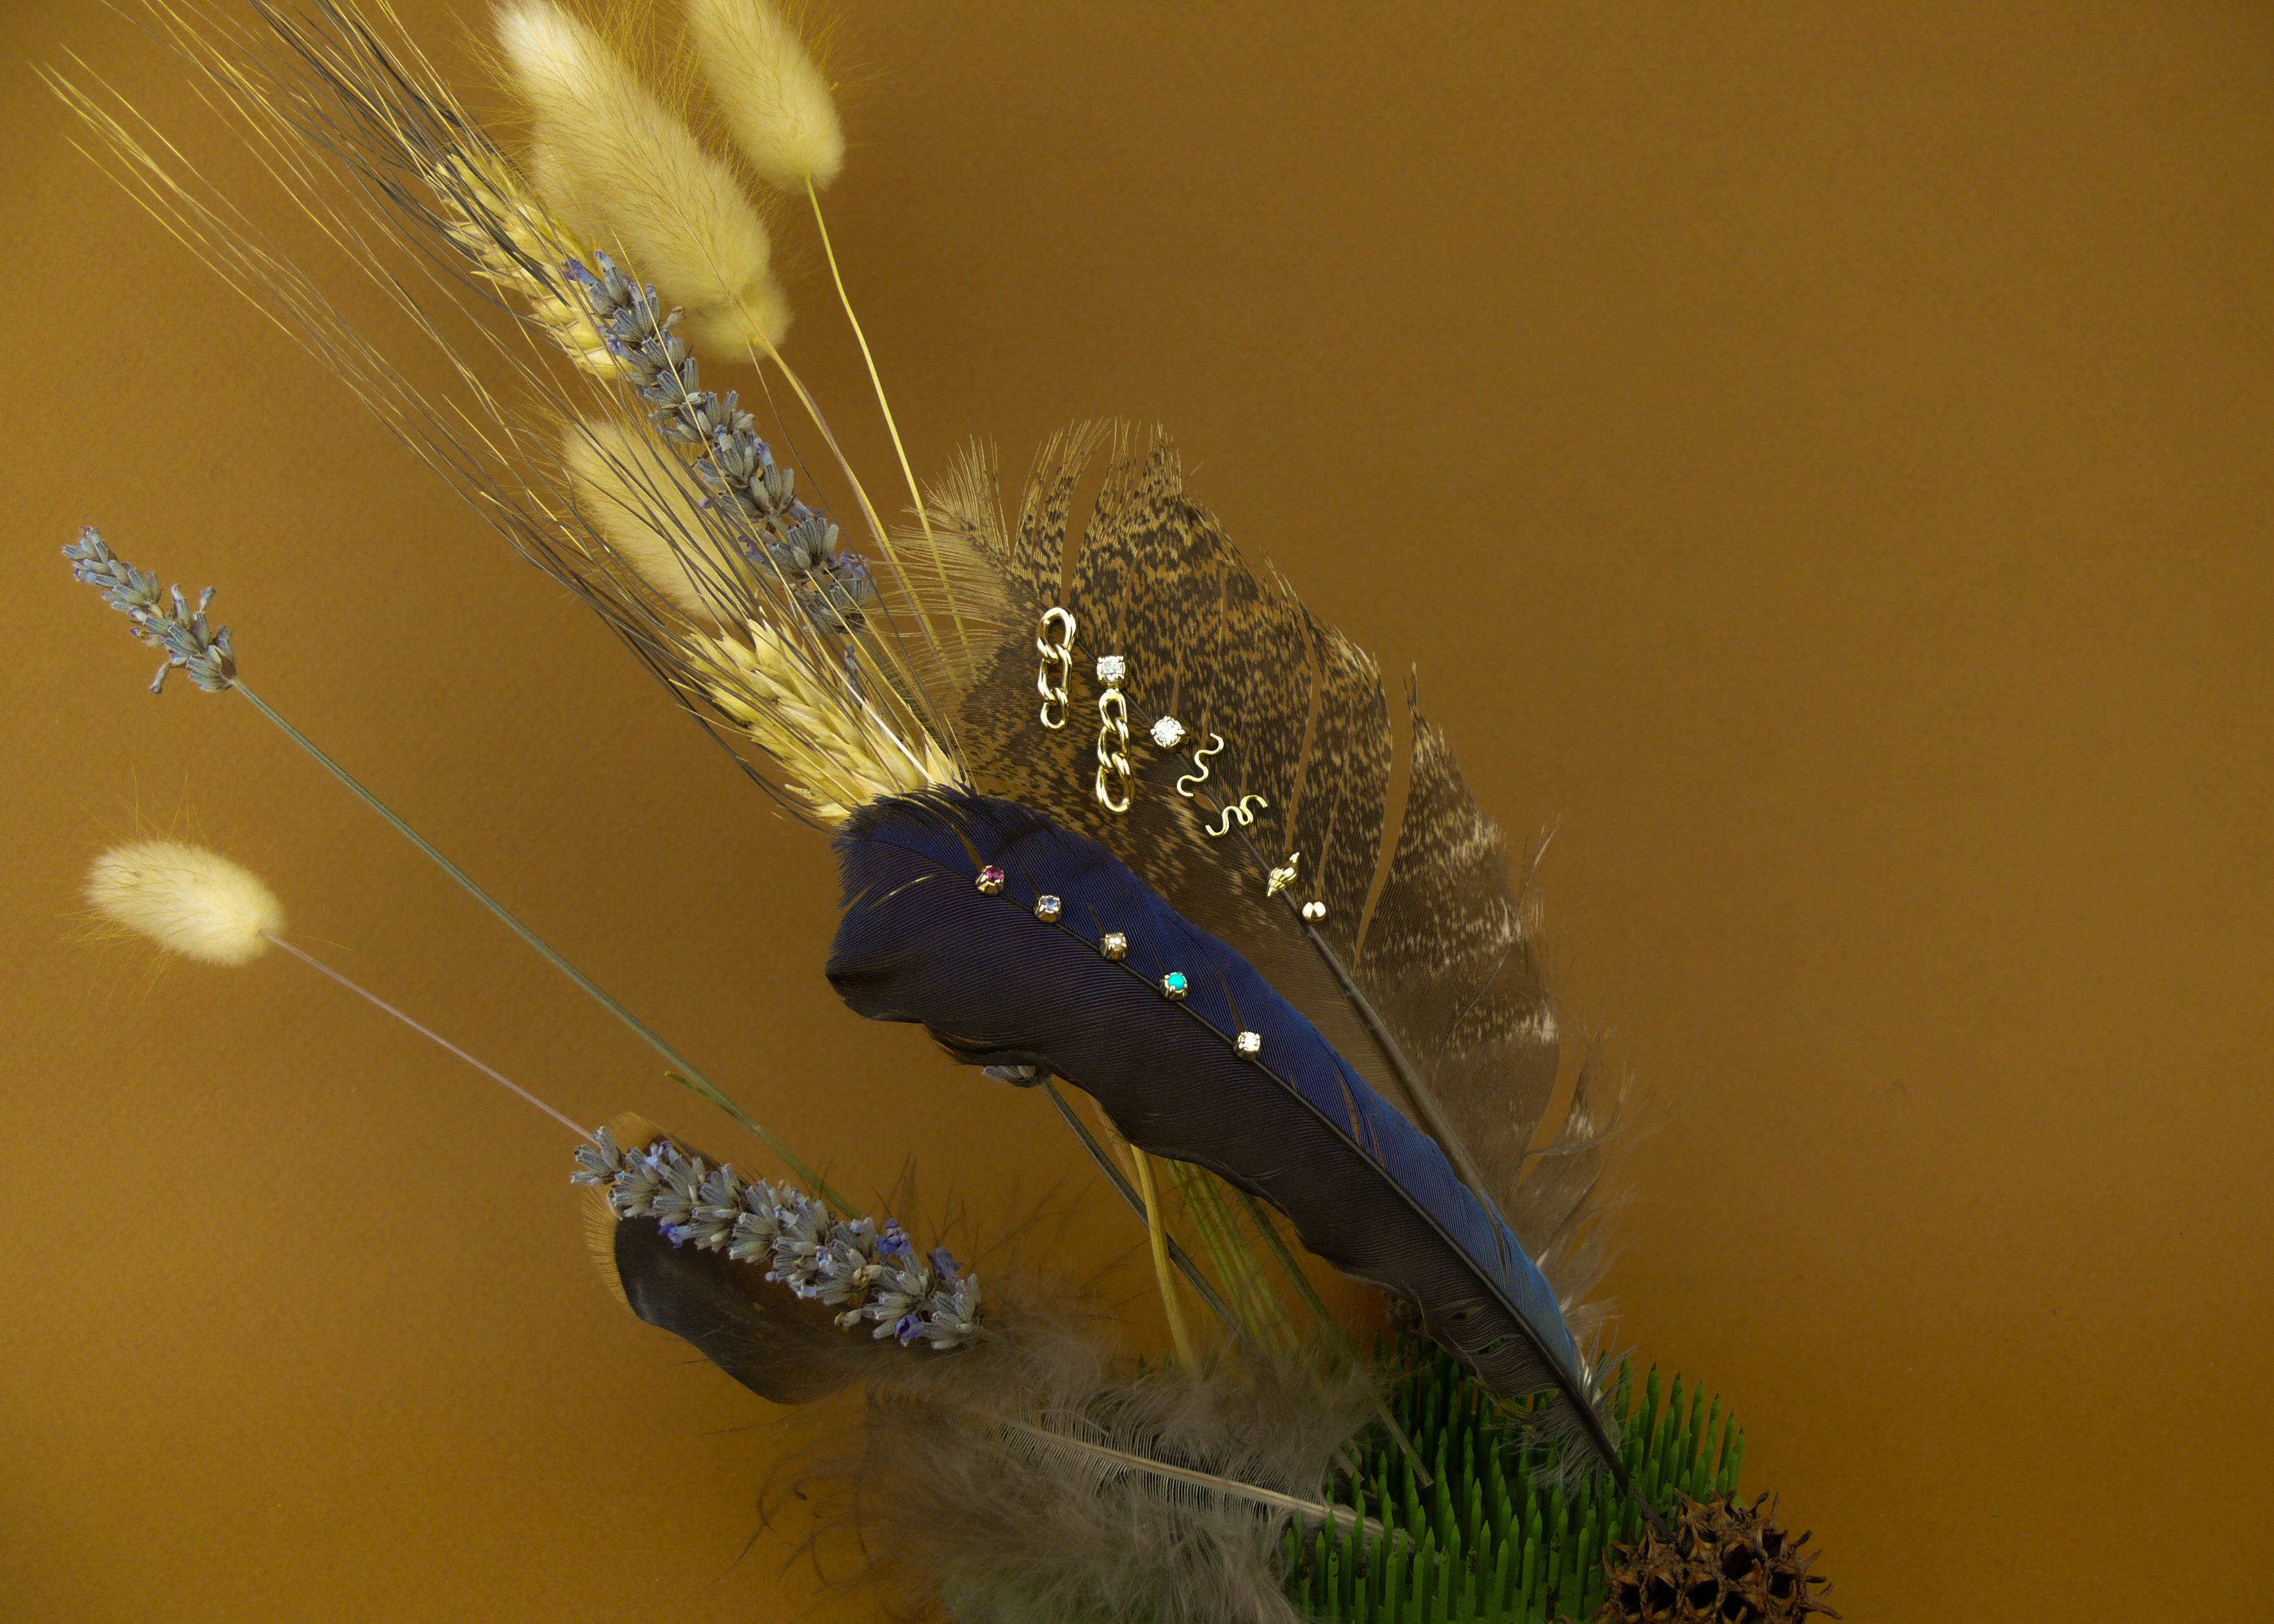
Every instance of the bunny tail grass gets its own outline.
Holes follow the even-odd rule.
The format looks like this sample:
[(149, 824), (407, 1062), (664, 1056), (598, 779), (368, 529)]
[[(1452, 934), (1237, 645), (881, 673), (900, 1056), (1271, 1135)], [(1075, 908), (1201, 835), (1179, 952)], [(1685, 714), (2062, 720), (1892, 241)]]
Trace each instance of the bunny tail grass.
[(617, 244), (693, 312), (688, 328), (698, 349), (717, 359), (736, 359), (751, 348), (772, 348), (787, 335), (788, 303), (771, 274), (769, 235), (756, 209), (725, 164), (704, 150), (688, 126), (666, 109), (591, 27), (545, 0), (517, 0), (497, 15), (497, 37), (514, 86), (535, 121), (535, 180), (547, 204), (587, 239)]
[(232, 966), (247, 963), (265, 952), (285, 921), (282, 905), (259, 876), (211, 850), (171, 840), (147, 840), (111, 847), (94, 859), (86, 883), (85, 897), (105, 920), (147, 938), (167, 951), (203, 962)]
[(789, 17), (770, 0), (688, 0), (688, 21), (714, 96), (727, 118), (736, 144), (763, 180), (780, 192), (794, 192), (808, 185), (826, 188), (842, 169), (845, 140), (829, 85)]
[[(639, 277), (621, 232), (596, 241), (577, 231), (484, 131), (383, 7), (367, 18), (349, 0), (246, 0), (254, 17), (243, 27), (169, 0), (153, 15), (154, 31), (179, 56), (352, 274), (366, 280), (441, 363), (416, 381), (351, 324), (321, 282), (288, 257), (111, 86), (49, 75), (49, 84), (89, 128), (97, 157), (138, 202), (326, 367), (501, 536), (594, 611), (761, 789), (799, 822), (825, 827), (808, 801), (781, 785), (782, 763), (737, 748), (749, 732), (712, 704), (705, 635), (764, 622), (810, 687), (872, 705), (907, 753), (922, 755), (924, 734), (956, 756), (953, 720), (930, 673), (953, 663), (933, 630), (940, 568), (889, 535), (847, 466), (847, 477), (880, 557), (844, 549), (826, 513), (803, 500), (733, 393), (704, 389), (679, 325), (703, 318), (702, 292), (667, 298)], [(562, 429), (599, 421), (645, 438), (640, 455), (613, 456), (638, 512), (606, 512), (563, 455)], [(200, 640), (195, 613), (137, 602), (174, 664), (200, 685), (225, 684), (231, 656), (222, 639)], [(612, 545), (609, 530), (658, 538), (700, 592), (700, 611), (646, 579), (641, 554)], [(586, 35), (552, 27), (555, 12), (523, 5), (537, 47), (552, 39), (580, 61)], [(805, 386), (782, 370), (798, 400), (815, 411), (840, 466), (846, 462)], [(761, 330), (750, 348), (771, 366), (780, 354)], [(627, 442), (586, 436), (596, 454)], [(518, 320), (489, 320), (501, 302)], [(139, 582), (106, 583), (131, 598)]]
[(166, 951), (207, 963), (242, 966), (275, 947), (311, 967), (468, 1064), (584, 1139), (591, 1135), (573, 1119), (424, 1025), (282, 936), (284, 909), (269, 887), (252, 871), (209, 849), (162, 838), (115, 846), (101, 853), (91, 866), (84, 894), (104, 919), (148, 938)]

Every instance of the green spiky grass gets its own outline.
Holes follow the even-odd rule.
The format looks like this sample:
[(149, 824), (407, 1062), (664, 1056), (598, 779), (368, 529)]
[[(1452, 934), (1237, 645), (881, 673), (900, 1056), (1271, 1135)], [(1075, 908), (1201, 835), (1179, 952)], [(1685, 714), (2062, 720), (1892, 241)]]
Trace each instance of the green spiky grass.
[[(1501, 1406), (1444, 1352), (1419, 1339), (1401, 1338), (1381, 1351), (1392, 1369), (1391, 1409), (1432, 1472), (1433, 1485), (1424, 1490), (1399, 1447), (1386, 1439), (1368, 1448), (1358, 1480), (1344, 1479), (1336, 1497), (1394, 1532), (1369, 1538), (1315, 1529), (1290, 1531), (1284, 1553), (1291, 1600), (1314, 1618), (1378, 1624), (1429, 1624), (1457, 1619), (1540, 1624), (1560, 1618), (1591, 1619), (1605, 1598), (1605, 1545), (1635, 1538), (1641, 1514), (1603, 1477), (1573, 1493), (1538, 1486), (1546, 1455), (1520, 1447), (1515, 1424), (1523, 1412)], [(1612, 1405), (1623, 1426), (1623, 1457), (1636, 1485), (1655, 1506), (1669, 1505), (1675, 1492), (1696, 1497), (1736, 1491), (1745, 1444), (1720, 1404), (1676, 1376), (1665, 1392), (1654, 1366), (1638, 1394), (1623, 1364)]]

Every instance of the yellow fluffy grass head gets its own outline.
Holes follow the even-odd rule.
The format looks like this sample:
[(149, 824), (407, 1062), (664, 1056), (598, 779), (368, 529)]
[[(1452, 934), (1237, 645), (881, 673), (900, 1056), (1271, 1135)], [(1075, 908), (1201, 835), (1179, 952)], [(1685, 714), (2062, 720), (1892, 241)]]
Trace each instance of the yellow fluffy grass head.
[(737, 145), (764, 180), (784, 192), (801, 192), (809, 181), (817, 188), (826, 188), (842, 168), (846, 146), (831, 89), (790, 17), (772, 0), (688, 0), (688, 16), (714, 97), (727, 116)]
[(267, 933), (282, 930), (285, 921), (281, 903), (256, 874), (208, 849), (170, 840), (146, 840), (115, 846), (99, 854), (90, 869), (84, 895), (105, 919), (152, 940), (166, 951), (197, 960), (227, 966), (244, 965), (268, 950)]
[(534, 176), (544, 200), (592, 244), (628, 257), (643, 277), (652, 277), (669, 302), (686, 305), (688, 340), (716, 358), (738, 360), (778, 343), (787, 329), (790, 310), (770, 270), (771, 239), (754, 206), (726, 165), (705, 150), (685, 123), (661, 102), (594, 29), (546, 0), (516, 0), (496, 14), (497, 36), (512, 84), (534, 118)]
[(718, 630), (720, 603), (734, 604), (737, 591), (747, 594), (757, 579), (753, 567), (722, 546), (689, 515), (678, 524), (671, 523), (671, 506), (678, 494), (652, 437), (613, 420), (591, 420), (573, 425), (564, 435), (564, 460), (582, 508), (613, 551), (646, 585), (700, 626)]

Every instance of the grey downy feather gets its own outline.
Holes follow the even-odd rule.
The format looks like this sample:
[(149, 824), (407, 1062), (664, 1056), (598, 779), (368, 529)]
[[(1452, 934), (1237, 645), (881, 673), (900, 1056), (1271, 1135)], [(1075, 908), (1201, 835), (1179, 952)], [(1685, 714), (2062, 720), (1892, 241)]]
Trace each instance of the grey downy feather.
[(840, 1509), (868, 1559), (859, 1577), (883, 1579), (911, 1598), (942, 1595), (957, 1619), (977, 1624), (1295, 1624), (1276, 1559), (1291, 1518), (1319, 1527), (1336, 1450), (1369, 1422), (1376, 1399), (1372, 1377), (1353, 1366), (1225, 1359), (1194, 1380), (1175, 1372), (1133, 1374), (1068, 1326), (1031, 1311), (1005, 1314), (1002, 1330), (980, 1347), (871, 1389), (865, 1451), (817, 1475), (844, 1477), (852, 1492)]

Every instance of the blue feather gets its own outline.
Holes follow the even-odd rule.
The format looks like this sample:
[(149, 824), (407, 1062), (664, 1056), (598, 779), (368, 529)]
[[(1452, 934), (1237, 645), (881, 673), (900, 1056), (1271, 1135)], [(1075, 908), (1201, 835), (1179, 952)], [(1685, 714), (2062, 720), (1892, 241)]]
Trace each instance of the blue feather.
[[(1129, 1141), (1149, 1153), (1203, 1166), (1284, 1212), (1307, 1248), (1341, 1271), (1412, 1301), (1429, 1332), (1505, 1397), (1556, 1391), (1556, 1426), (1626, 1485), (1615, 1432), (1549, 1285), (1506, 1225), (1457, 1177), (1440, 1147), (1381, 1099), (1335, 1049), (1236, 951), (1186, 920), (1104, 847), (1023, 806), (955, 789), (873, 802), (856, 812), (838, 834), (845, 910), (827, 970), (832, 984), (855, 1011), (872, 1019), (920, 1023), (966, 1064), (1042, 1067), (1091, 1094)], [(1100, 948), (1108, 932), (1126, 936), (1126, 958), (1109, 959)], [(993, 895), (976, 883), (990, 866), (1005, 876)], [(1042, 896), (1060, 898), (1055, 922), (1036, 912)], [(1181, 999), (1163, 991), (1171, 974), (1185, 978)], [(1252, 1056), (1236, 1045), (1243, 1032), (1261, 1039)]]

